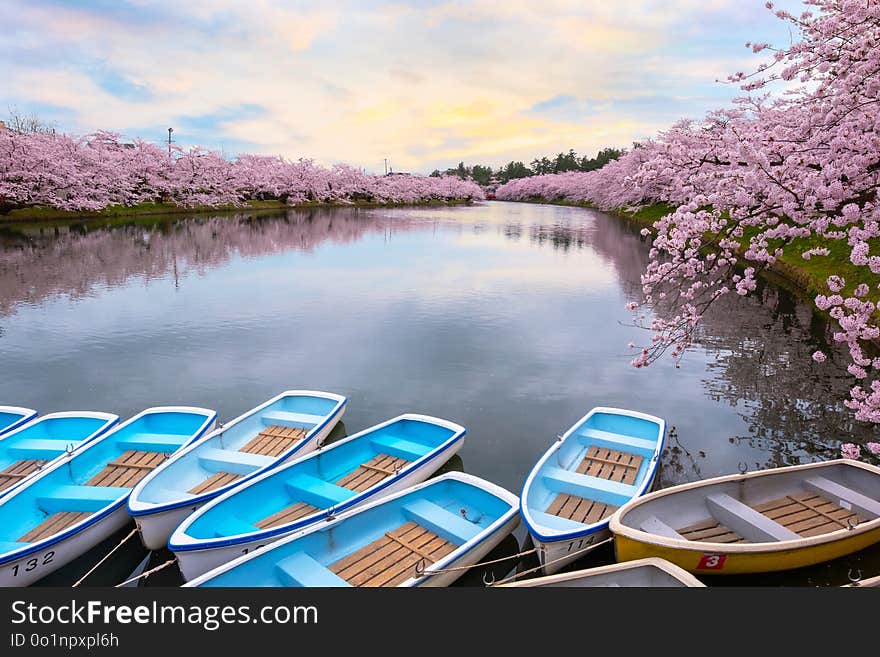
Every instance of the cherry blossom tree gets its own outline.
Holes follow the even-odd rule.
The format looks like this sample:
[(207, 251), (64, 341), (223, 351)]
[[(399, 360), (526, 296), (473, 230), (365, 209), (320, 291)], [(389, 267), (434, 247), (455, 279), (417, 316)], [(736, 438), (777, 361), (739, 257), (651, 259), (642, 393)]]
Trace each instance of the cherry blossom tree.
[(173, 149), (171, 154), (156, 146), (140, 140), (125, 144), (119, 135), (109, 132), (100, 132), (80, 137), (55, 133), (0, 130), (0, 208), (44, 206), (62, 209), (95, 211), (114, 205), (129, 206), (150, 202), (168, 202), (182, 207), (240, 205), (251, 199), (276, 199), (293, 205), (309, 202), (342, 204), (363, 201), (391, 204), (483, 199), (482, 189), (474, 183), (453, 176), (431, 177), (405, 175), (383, 176), (368, 175), (353, 167), (338, 165), (328, 168), (307, 159), (290, 161), (283, 158), (244, 154), (231, 161), (215, 152), (201, 148)]
[[(880, 185), (880, 4), (871, 0), (805, 0), (810, 10), (797, 15), (779, 9), (774, 12), (800, 38), (787, 48), (775, 48), (765, 43), (746, 44), (753, 52), (772, 55), (752, 73), (739, 72), (729, 77), (745, 93), (729, 107), (711, 113), (701, 121), (683, 121), (598, 171), (514, 180), (497, 190), (496, 198), (514, 200), (537, 198), (583, 202), (605, 209), (632, 209), (648, 203), (665, 203), (675, 209), (653, 225), (650, 261), (642, 278), (643, 301), (629, 304), (654, 337), (633, 359), (633, 366), (646, 367), (668, 352), (678, 362), (690, 347), (696, 329), (709, 306), (731, 291), (744, 296), (755, 290), (755, 276), (787, 256), (798, 255), (805, 260), (824, 258), (838, 272), (827, 277), (827, 293), (817, 295), (814, 304), (838, 322), (832, 340), (846, 346), (850, 360), (848, 372), (854, 379), (846, 404), (860, 421), (880, 423), (880, 360), (871, 348), (880, 335), (877, 319), (880, 221), (877, 190)], [(857, 445), (846, 445), (843, 454), (858, 457)], [(880, 449), (876, 442), (865, 446), (875, 455)], [(817, 351), (812, 358), (821, 364), (826, 355)], [(668, 312), (651, 312), (662, 304)]]

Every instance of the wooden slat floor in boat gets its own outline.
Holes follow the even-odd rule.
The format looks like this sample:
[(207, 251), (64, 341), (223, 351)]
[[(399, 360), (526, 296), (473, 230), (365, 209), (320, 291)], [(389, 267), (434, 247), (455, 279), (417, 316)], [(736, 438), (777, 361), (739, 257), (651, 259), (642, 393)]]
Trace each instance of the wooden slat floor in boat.
[(855, 523), (866, 522), (865, 518), (854, 512), (843, 508), (818, 494), (810, 492), (803, 492), (754, 506), (753, 508), (803, 537), (815, 536), (842, 529), (848, 528), (850, 522)]
[(36, 542), (53, 535), (69, 527), (93, 514), (86, 512), (58, 512), (49, 516), (41, 523), (18, 539), (19, 542)]
[[(849, 527), (848, 522), (864, 522), (865, 518), (854, 512), (843, 508), (815, 493), (809, 491), (796, 494), (755, 505), (752, 508), (785, 527), (803, 537), (815, 536)], [(713, 518), (709, 519), (676, 530), (685, 538), (693, 541), (723, 543), (740, 543), (749, 542)]]
[(105, 468), (88, 481), (85, 485), (98, 486), (132, 487), (152, 470), (163, 462), (168, 456), (162, 452), (126, 450), (118, 459), (107, 464)]
[(611, 515), (616, 511), (618, 507), (590, 499), (564, 493), (559, 493), (547, 508), (546, 513), (586, 524), (591, 524)]
[(247, 453), (258, 454), (266, 456), (278, 456), (306, 437), (306, 429), (298, 427), (286, 427), (274, 425), (270, 425), (261, 432), (238, 451)]
[(414, 522), (409, 522), (391, 531), (386, 533), (379, 539), (329, 566), (330, 570), (353, 586), (362, 587), (389, 587), (396, 586), (416, 575), (415, 567), (423, 559), (425, 569), (455, 550), (457, 546)]
[(34, 459), (23, 459), (12, 464), (0, 472), (0, 491), (1, 491), (17, 483), (25, 477), (39, 470), (47, 461)]
[(369, 461), (360, 465), (361, 466), (334, 483), (338, 485), (357, 492), (363, 492), (388, 477), (394, 475), (396, 471), (406, 466), (410, 462), (405, 459), (384, 454), (379, 454)]
[(293, 522), (321, 510), (304, 502), (298, 502), (275, 513), (262, 519), (254, 524), (261, 529), (265, 529)]
[(243, 475), (225, 472), (217, 472), (188, 490), (189, 493), (196, 494), (200, 494), (220, 488), (241, 478)]
[(747, 542), (744, 538), (739, 535), (713, 518), (704, 520), (675, 530), (687, 540), (702, 542), (723, 543), (738, 543)]
[(600, 447), (594, 445), (589, 448), (584, 458), (577, 469), (578, 473), (583, 474), (631, 485), (635, 483), (636, 477), (643, 460), (642, 456), (622, 451), (618, 451)]

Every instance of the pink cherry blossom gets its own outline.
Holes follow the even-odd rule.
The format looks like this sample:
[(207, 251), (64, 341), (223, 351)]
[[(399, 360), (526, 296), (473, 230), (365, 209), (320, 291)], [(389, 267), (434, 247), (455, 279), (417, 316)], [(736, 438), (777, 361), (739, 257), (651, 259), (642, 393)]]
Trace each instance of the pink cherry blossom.
[[(773, 10), (796, 38), (777, 47), (759, 41), (752, 49), (771, 57), (752, 72), (731, 74), (729, 82), (739, 85), (744, 94), (731, 105), (708, 114), (703, 120), (678, 122), (601, 169), (583, 173), (567, 173), (514, 180), (495, 191), (498, 199), (519, 200), (542, 199), (584, 203), (600, 209), (633, 211), (650, 204), (664, 203), (672, 210), (652, 225), (650, 259), (642, 279), (640, 307), (655, 310), (644, 325), (654, 333), (647, 352), (632, 362), (637, 367), (649, 366), (668, 350), (681, 354), (690, 344), (706, 309), (731, 290), (743, 296), (755, 290), (754, 277), (787, 254), (810, 259), (840, 252), (830, 246), (848, 247), (847, 265), (862, 269), (865, 277), (880, 274), (880, 255), (870, 250), (880, 236), (880, 103), (880, 3), (857, 0), (805, 0), (811, 11), (796, 15), (784, 10)], [(876, 300), (869, 296), (876, 283), (848, 286), (846, 277), (837, 272), (826, 279), (827, 293), (815, 296), (815, 304), (839, 324), (832, 341), (846, 345), (851, 358), (848, 370), (854, 381), (845, 403), (858, 420), (880, 424), (880, 359), (870, 360), (863, 355), (863, 345), (880, 338)], [(811, 239), (811, 248), (796, 245), (802, 239)]]
[(477, 184), (453, 176), (431, 177), (408, 175), (373, 176), (345, 164), (326, 168), (306, 159), (291, 161), (283, 158), (243, 154), (231, 161), (215, 152), (196, 147), (186, 150), (175, 148), (171, 154), (155, 145), (139, 140), (126, 144), (119, 135), (104, 131), (80, 137), (53, 133), (19, 133), (4, 129), (0, 134), (0, 207), (46, 206), (67, 210), (99, 210), (110, 205), (130, 206), (147, 202), (164, 202), (186, 207), (203, 206), (242, 205), (249, 199), (275, 199), (291, 204), (310, 202), (348, 203), (366, 201), (388, 204), (481, 199), (485, 196)]

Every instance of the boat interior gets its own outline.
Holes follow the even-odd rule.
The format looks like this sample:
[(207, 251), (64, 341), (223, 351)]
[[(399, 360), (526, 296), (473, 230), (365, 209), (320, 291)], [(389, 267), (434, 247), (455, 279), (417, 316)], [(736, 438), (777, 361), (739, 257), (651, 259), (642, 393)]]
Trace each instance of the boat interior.
[(854, 529), (860, 524), (880, 517), (880, 480), (870, 472), (842, 464), (832, 467), (750, 478), (737, 482), (726, 482), (710, 486), (692, 488), (679, 494), (659, 497), (636, 506), (621, 519), (624, 524), (656, 535), (683, 540), (713, 543), (759, 543), (794, 540), (812, 537), (843, 529)]
[(397, 498), (354, 514), (332, 525), (318, 525), (314, 530), (256, 553), (250, 558), (207, 579), (202, 586), (351, 586), (363, 587), (396, 586), (416, 576), (418, 570), (427, 569), (482, 532), (504, 514), (515, 509), (512, 505), (483, 489), (455, 479), (444, 479)]
[(454, 436), (456, 431), (440, 425), (415, 419), (400, 419), (378, 428), (365, 430), (327, 449), (310, 454), (292, 465), (279, 469), (273, 474), (242, 489), (219, 504), (205, 510), (186, 528), (186, 533), (194, 538), (207, 539), (252, 533), (295, 522), (364, 493), (399, 473), (413, 462), (429, 454)]
[(118, 416), (107, 414), (95, 414), (94, 416), (82, 415), (47, 415), (24, 426), (0, 439), (0, 491), (7, 489), (39, 470), (50, 461), (79, 446), (96, 433), (108, 428), (118, 421)]
[(322, 424), (341, 402), (332, 398), (303, 395), (290, 395), (280, 398), (271, 404), (216, 433), (169, 465), (137, 493), (139, 501), (159, 505), (189, 499), (230, 487), (244, 478), (291, 456), (307, 438), (312, 430)]

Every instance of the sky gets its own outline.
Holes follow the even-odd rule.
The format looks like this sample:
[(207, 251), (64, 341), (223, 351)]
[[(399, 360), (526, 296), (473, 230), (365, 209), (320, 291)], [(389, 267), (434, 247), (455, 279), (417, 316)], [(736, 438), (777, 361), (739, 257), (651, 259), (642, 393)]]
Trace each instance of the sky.
[[(757, 0), (423, 0), (295, 1), (247, 0), (4, 0), (0, 5), (0, 74), (0, 119), (12, 112), (37, 116), (60, 131), (79, 134), (105, 129), (155, 142), (167, 140), (169, 126), (180, 146), (200, 145), (231, 156), (244, 152), (311, 158), (325, 164), (346, 162), (376, 174), (384, 171), (386, 157), (392, 170), (425, 173), (465, 162), (495, 165), (569, 150), (591, 155), (605, 146), (627, 147), (662, 130), (680, 118), (698, 118), (738, 96), (740, 90), (724, 81), (729, 73), (754, 70), (767, 54), (754, 55), (744, 44), (749, 41), (785, 46), (792, 40), (788, 28)], [(798, 0), (784, 0), (776, 6), (800, 9)]]

